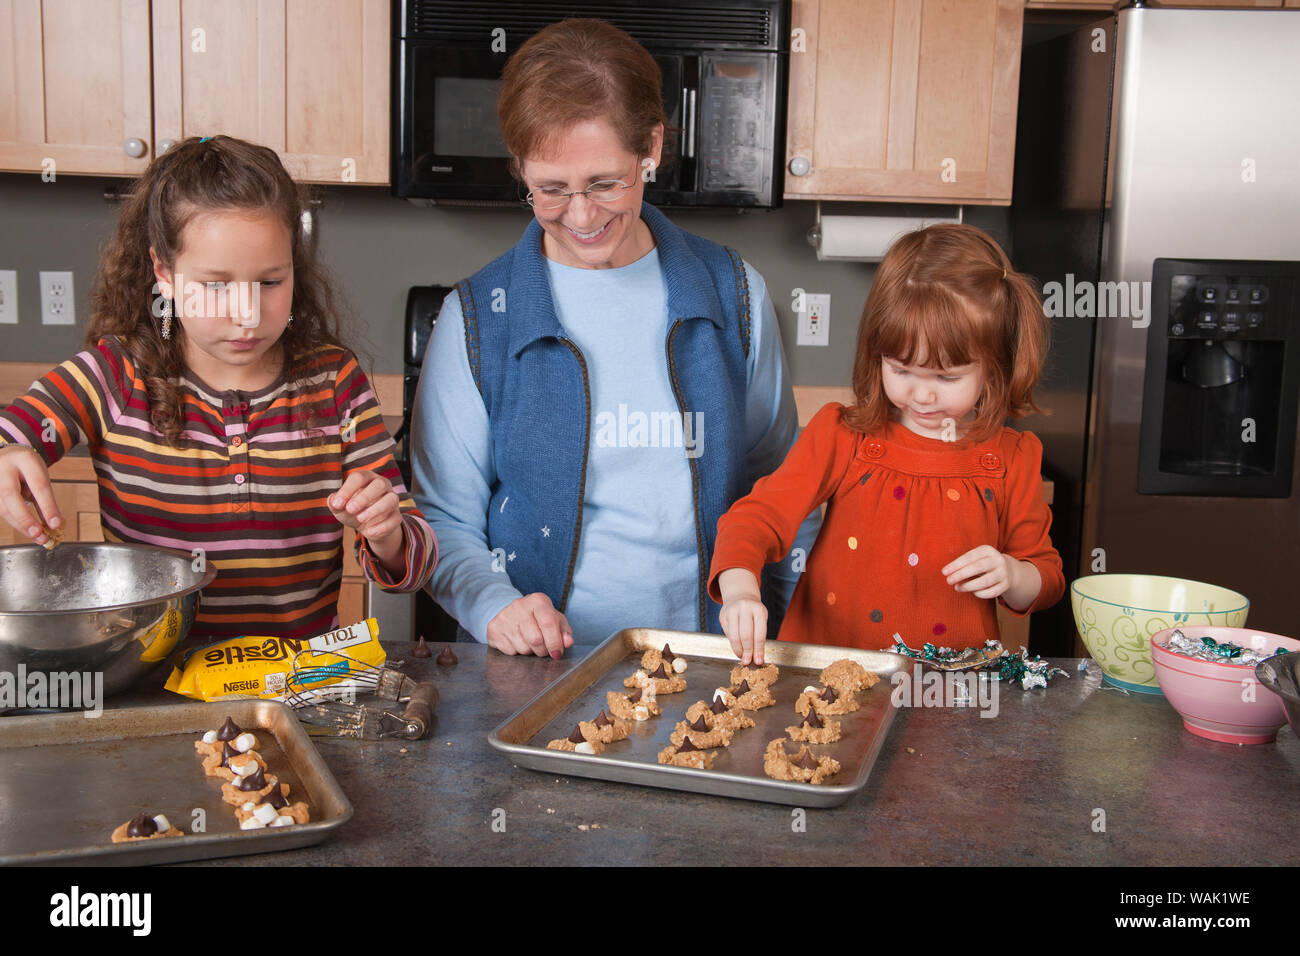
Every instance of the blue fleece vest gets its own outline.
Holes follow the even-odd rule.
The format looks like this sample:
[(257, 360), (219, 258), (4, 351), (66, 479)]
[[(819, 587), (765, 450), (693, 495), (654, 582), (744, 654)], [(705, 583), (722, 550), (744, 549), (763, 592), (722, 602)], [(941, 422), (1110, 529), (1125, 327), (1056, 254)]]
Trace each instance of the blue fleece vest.
[[(508, 565), (512, 584), (523, 593), (544, 592), (562, 612), (569, 598), (580, 537), (592, 414), (587, 359), (558, 322), (541, 244), (543, 231), (535, 219), (515, 247), (457, 286), (464, 319), (469, 365), (488, 414), (497, 477), (487, 516), (488, 547), (515, 555)], [(721, 633), (717, 606), (707, 599), (706, 585), (719, 517), (750, 489), (745, 474), (744, 424), (751, 309), (743, 262), (734, 251), (679, 229), (650, 204), (643, 204), (641, 215), (654, 237), (666, 285), (669, 325), (663, 357), (682, 413), (700, 414), (709, 438), (700, 457), (690, 460), (697, 539), (700, 629)]]

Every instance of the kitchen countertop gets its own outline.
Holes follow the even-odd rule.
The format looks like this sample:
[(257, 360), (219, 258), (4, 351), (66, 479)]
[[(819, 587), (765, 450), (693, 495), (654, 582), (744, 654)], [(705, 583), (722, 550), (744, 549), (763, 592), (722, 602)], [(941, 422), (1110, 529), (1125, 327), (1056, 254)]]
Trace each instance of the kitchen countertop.
[[(405, 658), (408, 674), (437, 682), (441, 697), (430, 739), (369, 742), (314, 737), (315, 744), (355, 809), (355, 816), (322, 845), (299, 850), (207, 861), (192, 865), (647, 865), (702, 864), (1147, 865), (1214, 866), (1294, 863), (1294, 815), (1286, 810), (1300, 773), (1300, 739), (1285, 725), (1274, 744), (1238, 747), (1194, 737), (1163, 698), (1104, 689), (1095, 663), (1079, 674), (1076, 660), (1057, 660), (1072, 676), (1053, 680), (1046, 691), (1002, 686), (997, 717), (981, 718), (977, 709), (901, 708), (864, 790), (840, 808), (807, 810), (802, 833), (790, 807), (547, 774), (516, 767), (486, 742), (490, 731), (573, 665), (574, 661), (508, 657), (477, 644), (454, 644), (460, 664), (448, 669), (410, 656), (411, 644), (385, 642), (390, 658)], [(157, 696), (133, 694), (114, 706), (159, 702)], [(505, 832), (492, 827), (503, 811)]]

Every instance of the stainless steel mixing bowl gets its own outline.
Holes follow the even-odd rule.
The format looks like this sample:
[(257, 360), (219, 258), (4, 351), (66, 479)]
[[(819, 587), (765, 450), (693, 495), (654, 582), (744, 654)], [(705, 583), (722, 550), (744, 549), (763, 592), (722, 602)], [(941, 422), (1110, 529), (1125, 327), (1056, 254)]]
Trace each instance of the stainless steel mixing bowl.
[(209, 564), (196, 571), (191, 555), (138, 544), (65, 543), (50, 551), (35, 545), (0, 548), (0, 670), (17, 675), (20, 663), (27, 673), (103, 673), (103, 696), (126, 689), (166, 661), (192, 627), (201, 591), (217, 574)]
[(1294, 733), (1300, 738), (1300, 651), (1267, 658), (1256, 666), (1256, 677), (1259, 682), (1282, 698), (1288, 721)]

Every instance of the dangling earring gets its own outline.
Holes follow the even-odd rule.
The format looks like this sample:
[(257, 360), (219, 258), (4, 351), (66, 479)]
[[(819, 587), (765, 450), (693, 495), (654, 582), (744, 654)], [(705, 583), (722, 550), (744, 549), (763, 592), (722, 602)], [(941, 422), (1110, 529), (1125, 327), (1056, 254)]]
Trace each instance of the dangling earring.
[(171, 324), (173, 312), (172, 304), (172, 300), (169, 298), (164, 300), (161, 335), (164, 340), (168, 340), (170, 337)]
[(291, 326), (293, 323), (293, 314), (291, 311), (288, 316), (287, 326)]

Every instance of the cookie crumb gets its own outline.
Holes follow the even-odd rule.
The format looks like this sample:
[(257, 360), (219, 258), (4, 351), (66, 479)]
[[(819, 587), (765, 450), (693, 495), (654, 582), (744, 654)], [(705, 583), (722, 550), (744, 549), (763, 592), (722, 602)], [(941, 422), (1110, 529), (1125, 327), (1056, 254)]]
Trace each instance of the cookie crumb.
[(910, 747), (906, 747), (906, 751), (910, 754), (914, 754), (916, 752), (914, 748)]
[(404, 754), (408, 752), (408, 748), (400, 748), (398, 752)]
[(589, 826), (585, 824), (580, 824), (578, 827), (579, 830), (585, 832), (589, 830)]

